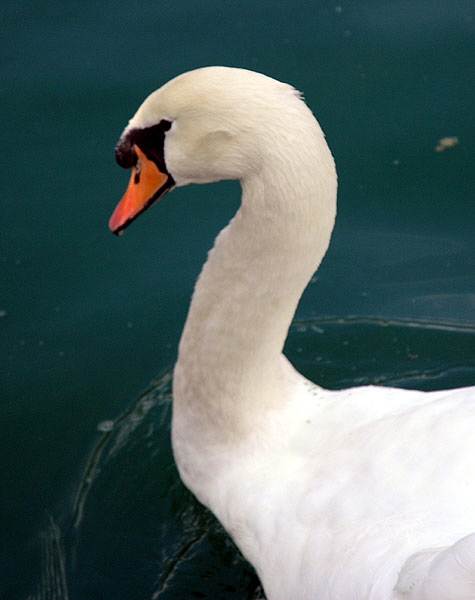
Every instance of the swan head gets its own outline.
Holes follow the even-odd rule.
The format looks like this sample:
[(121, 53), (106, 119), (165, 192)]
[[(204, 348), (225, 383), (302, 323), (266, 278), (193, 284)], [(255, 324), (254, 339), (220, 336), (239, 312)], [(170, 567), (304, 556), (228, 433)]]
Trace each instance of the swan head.
[(300, 130), (306, 127), (301, 122), (310, 116), (313, 127), (316, 122), (297, 91), (293, 87), (258, 73), (242, 69), (223, 67), (207, 67), (185, 73), (173, 79), (146, 98), (126, 127), (116, 147), (116, 159), (120, 166), (133, 169), (127, 191), (112, 216), (109, 224), (112, 231), (119, 234), (141, 213), (174, 187), (194, 183), (205, 183), (226, 179), (242, 179), (259, 172), (271, 146), (289, 149), (284, 142), (276, 138), (292, 133), (298, 139)]

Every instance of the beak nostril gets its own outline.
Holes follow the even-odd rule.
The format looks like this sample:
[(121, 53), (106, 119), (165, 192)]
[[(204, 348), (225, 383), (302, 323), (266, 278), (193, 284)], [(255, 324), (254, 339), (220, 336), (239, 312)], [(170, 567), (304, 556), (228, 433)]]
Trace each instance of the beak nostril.
[(136, 185), (140, 183), (140, 161), (138, 161), (135, 169), (134, 176), (134, 182)]

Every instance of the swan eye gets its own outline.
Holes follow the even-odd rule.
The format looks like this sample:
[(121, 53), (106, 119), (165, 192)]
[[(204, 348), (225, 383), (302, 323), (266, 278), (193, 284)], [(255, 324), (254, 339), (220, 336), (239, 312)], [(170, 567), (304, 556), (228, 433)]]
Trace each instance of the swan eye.
[(158, 124), (144, 128), (135, 128), (128, 131), (119, 141), (116, 147), (116, 161), (121, 167), (128, 168), (135, 167), (138, 163), (138, 157), (134, 149), (135, 144), (146, 154), (148, 158), (154, 161), (157, 166), (162, 172), (167, 173), (164, 157), (164, 143), (166, 131), (170, 129), (172, 125), (172, 121), (163, 118)]

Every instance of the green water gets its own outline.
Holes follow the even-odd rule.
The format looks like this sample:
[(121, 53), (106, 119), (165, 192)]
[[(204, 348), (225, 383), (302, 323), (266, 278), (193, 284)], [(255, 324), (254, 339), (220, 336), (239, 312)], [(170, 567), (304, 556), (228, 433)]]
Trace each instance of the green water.
[[(145, 95), (176, 74), (201, 65), (224, 64), (254, 69), (292, 83), (302, 91), (325, 131), (339, 168), (339, 215), (330, 251), (303, 298), (287, 344), (287, 353), (305, 374), (329, 388), (374, 383), (429, 389), (475, 384), (475, 121), (472, 110), (475, 85), (475, 6), (468, 1), (247, 2), (157, 2), (99, 4), (89, 2), (4, 2), (0, 8), (1, 25), (2, 171), (0, 265), (1, 398), (0, 599), (252, 598), (258, 582), (212, 518), (196, 504), (178, 480), (169, 448), (170, 374), (192, 287), (213, 237), (235, 212), (241, 191), (235, 181), (177, 190), (140, 218), (120, 240), (108, 233), (107, 221), (129, 178), (115, 163), (112, 150), (123, 127)], [(459, 143), (441, 152), (435, 150), (441, 138), (457, 136)]]

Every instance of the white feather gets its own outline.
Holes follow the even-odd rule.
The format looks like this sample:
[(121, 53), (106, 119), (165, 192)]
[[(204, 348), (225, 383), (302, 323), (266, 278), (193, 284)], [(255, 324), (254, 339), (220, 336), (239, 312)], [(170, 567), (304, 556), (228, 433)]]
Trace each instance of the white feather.
[(242, 205), (231, 223), (220, 233), (197, 282), (181, 343), (174, 378), (173, 442), (177, 465), (184, 483), (216, 514), (246, 557), (255, 566), (269, 600), (397, 600), (467, 600), (475, 598), (475, 388), (427, 393), (379, 387), (361, 387), (332, 393), (306, 381), (284, 358), (281, 351), (299, 298), (327, 250), (336, 212), (336, 174), (332, 157), (318, 123), (293, 88), (262, 75), (243, 70), (214, 67), (190, 72), (172, 81), (146, 99), (126, 129), (150, 126), (165, 118), (174, 122), (165, 140), (165, 163), (178, 185), (236, 178), (242, 182)]

